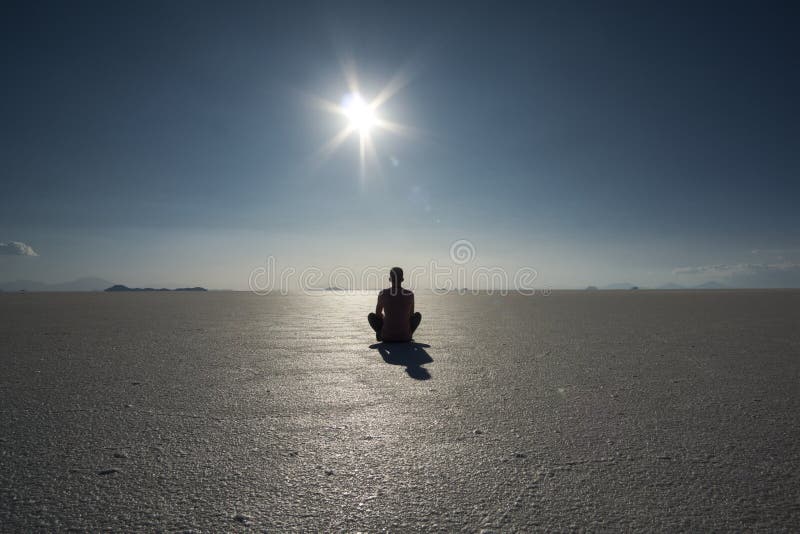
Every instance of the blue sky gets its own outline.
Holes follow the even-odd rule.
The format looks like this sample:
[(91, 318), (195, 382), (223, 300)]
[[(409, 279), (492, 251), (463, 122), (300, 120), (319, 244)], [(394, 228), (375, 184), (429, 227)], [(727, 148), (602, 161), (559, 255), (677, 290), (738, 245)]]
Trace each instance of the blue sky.
[[(269, 5), (263, 2), (65, 3), (5, 3), (0, 21), (3, 84), (0, 108), (3, 194), (0, 198), (0, 243), (24, 242), (39, 255), (20, 254), (20, 247), (0, 247), (0, 281), (24, 278), (55, 282), (96, 275), (118, 283), (246, 288), (249, 273), (272, 255), (280, 266), (333, 268), (447, 263), (450, 243), (467, 238), (477, 250), (473, 266), (534, 267), (543, 286), (572, 287), (626, 281), (646, 286), (672, 282), (690, 285), (714, 279), (733, 285), (800, 285), (800, 184), (798, 7), (792, 2), (736, 3), (553, 2), (524, 4), (292, 3)], [(314, 155), (346, 123), (312, 104), (311, 95), (338, 103), (348, 90), (342, 62), (354, 65), (362, 94), (369, 101), (395, 76), (407, 82), (377, 113), (412, 128), (410, 135), (373, 131), (377, 158), (360, 177), (357, 136), (350, 137), (325, 161)]]

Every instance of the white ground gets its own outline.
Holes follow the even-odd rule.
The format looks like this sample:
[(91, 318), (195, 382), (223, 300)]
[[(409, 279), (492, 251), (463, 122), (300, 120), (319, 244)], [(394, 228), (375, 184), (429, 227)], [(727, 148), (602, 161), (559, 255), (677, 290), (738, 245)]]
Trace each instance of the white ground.
[(262, 297), (248, 294), (5, 294), (0, 304), (0, 530), (234, 530), (241, 529), (354, 531), (465, 530), (796, 530), (800, 521), (800, 292), (718, 291), (710, 292), (556, 292), (549, 296), (417, 296), (423, 319), (415, 346), (377, 346), (364, 318), (374, 305), (372, 296)]

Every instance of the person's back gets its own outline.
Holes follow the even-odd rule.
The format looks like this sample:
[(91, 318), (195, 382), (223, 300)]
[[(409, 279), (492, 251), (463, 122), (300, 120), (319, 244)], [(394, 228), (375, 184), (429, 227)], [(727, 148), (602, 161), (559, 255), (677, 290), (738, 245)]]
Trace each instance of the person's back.
[(410, 340), (412, 335), (410, 319), (414, 312), (414, 296), (412, 292), (404, 288), (400, 288), (396, 291), (392, 288), (381, 291), (378, 297), (379, 306), (381, 306), (383, 311), (383, 324), (381, 336), (384, 341), (403, 341)]
[(381, 341), (394, 341), (399, 342), (411, 340), (413, 333), (421, 321), (421, 314), (414, 312), (414, 294), (409, 290), (402, 288), (403, 272), (398, 266), (390, 271), (391, 288), (382, 290), (379, 294), (375, 313), (368, 316), (369, 323), (376, 332), (376, 340)]

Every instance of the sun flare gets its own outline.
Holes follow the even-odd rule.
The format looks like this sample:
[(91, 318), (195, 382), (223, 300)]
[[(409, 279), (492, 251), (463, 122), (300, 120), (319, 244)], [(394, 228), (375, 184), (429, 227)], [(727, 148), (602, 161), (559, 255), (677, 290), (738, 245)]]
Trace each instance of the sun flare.
[(377, 112), (381, 107), (408, 83), (409, 78), (400, 71), (373, 98), (366, 99), (360, 92), (354, 69), (350, 63), (345, 72), (348, 91), (338, 104), (327, 99), (311, 95), (311, 100), (317, 107), (344, 118), (344, 127), (318, 150), (315, 157), (319, 162), (323, 161), (340, 147), (349, 138), (356, 136), (358, 140), (360, 171), (361, 179), (365, 179), (368, 161), (372, 161), (379, 174), (381, 170), (380, 159), (391, 161), (395, 157), (378, 151), (373, 138), (377, 132), (384, 131), (401, 135), (412, 135), (412, 129), (402, 124), (388, 120)]

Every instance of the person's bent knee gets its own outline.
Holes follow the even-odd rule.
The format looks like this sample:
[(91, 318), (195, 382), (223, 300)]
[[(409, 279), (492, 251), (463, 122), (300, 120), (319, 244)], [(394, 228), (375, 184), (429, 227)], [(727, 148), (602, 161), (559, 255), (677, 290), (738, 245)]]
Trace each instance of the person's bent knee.
[(378, 316), (378, 315), (374, 313), (369, 313), (367, 319), (368, 317), (368, 322), (373, 329), (377, 330), (382, 327), (382, 318)]

